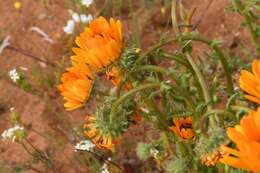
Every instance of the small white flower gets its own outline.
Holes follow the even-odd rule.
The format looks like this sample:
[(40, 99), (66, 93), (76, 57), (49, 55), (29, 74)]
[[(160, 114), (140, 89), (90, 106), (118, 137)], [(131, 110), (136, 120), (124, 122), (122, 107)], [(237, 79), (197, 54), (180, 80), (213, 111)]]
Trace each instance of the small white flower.
[(16, 70), (17, 69), (12, 69), (14, 70), (11, 70), (8, 72), (9, 76), (13, 82), (17, 82), (15, 81), (19, 80), (20, 77)]
[(107, 167), (107, 165), (108, 164), (104, 163), (101, 169), (101, 173), (110, 173)]
[(150, 150), (151, 156), (152, 154), (154, 158), (157, 158), (159, 153), (160, 152), (156, 149), (152, 148)]
[(77, 23), (81, 22), (80, 21), (80, 17), (78, 13), (74, 12), (72, 15), (72, 19)]
[(1, 134), (2, 139), (5, 140), (12, 139), (12, 142), (14, 142), (16, 138), (15, 133), (15, 132), (19, 130), (23, 130), (24, 129), (23, 127), (19, 125), (15, 125), (14, 127), (7, 129)]
[(84, 23), (90, 23), (93, 19), (92, 15), (91, 14), (85, 15), (86, 14), (81, 14), (80, 17), (81, 22)]
[(72, 34), (74, 30), (75, 25), (75, 21), (73, 20), (68, 20), (67, 23), (67, 25), (63, 28), (64, 32), (68, 34)]
[(84, 6), (88, 7), (92, 4), (93, 0), (83, 0), (81, 1), (82, 5), (86, 5)]
[(87, 140), (82, 140), (84, 141), (81, 141), (75, 145), (75, 151), (79, 150), (86, 151), (91, 151), (95, 146), (91, 141)]

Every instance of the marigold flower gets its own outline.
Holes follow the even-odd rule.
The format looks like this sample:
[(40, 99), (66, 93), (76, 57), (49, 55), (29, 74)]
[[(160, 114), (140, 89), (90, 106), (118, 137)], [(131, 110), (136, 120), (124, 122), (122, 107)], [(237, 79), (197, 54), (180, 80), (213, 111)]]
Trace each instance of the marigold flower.
[(220, 161), (225, 164), (227, 164), (234, 167), (243, 169), (254, 172), (255, 173), (260, 173), (260, 118), (260, 108), (258, 108), (257, 111), (251, 111), (247, 116), (243, 117), (240, 121), (240, 125), (237, 125), (233, 128), (228, 128), (227, 130), (227, 134), (232, 141), (236, 144), (237, 149), (234, 149), (226, 146), (222, 146), (221, 149), (226, 152), (230, 154), (225, 156)]
[(93, 20), (90, 24), (80, 36), (76, 38), (76, 44), (80, 47), (78, 48), (74, 47), (72, 50), (76, 55), (71, 57), (72, 61), (76, 62), (85, 63), (92, 67), (98, 71), (108, 66), (112, 63), (119, 58), (122, 51), (123, 44), (122, 29), (121, 22), (115, 20), (111, 18), (109, 22), (103, 17), (99, 17), (98, 19)]
[(252, 64), (252, 72), (254, 73), (251, 73), (245, 70), (242, 70), (241, 73), (239, 81), (241, 89), (248, 93), (245, 97), (246, 98), (251, 101), (256, 103), (260, 104), (260, 60), (254, 60)]
[(227, 153), (223, 151), (216, 151), (211, 154), (209, 155), (206, 155), (201, 158), (202, 164), (204, 164), (204, 165), (209, 167), (210, 166), (214, 166), (218, 163), (219, 163), (221, 158), (223, 158), (223, 156), (227, 155)]
[(112, 137), (107, 134), (106, 134), (99, 128), (97, 128), (96, 123), (96, 119), (95, 115), (90, 115), (86, 117), (86, 123), (84, 125), (84, 129), (85, 129), (84, 133), (87, 137), (91, 139), (94, 144), (99, 148), (103, 149), (112, 150), (112, 149), (114, 145), (114, 141)]
[(195, 138), (195, 134), (192, 128), (192, 117), (180, 117), (182, 118), (177, 118), (173, 119), (173, 126), (170, 127), (170, 131), (171, 129), (175, 134), (183, 139), (193, 139)]
[(89, 67), (83, 64), (74, 64), (76, 65), (72, 67), (67, 69), (67, 72), (63, 74), (62, 79), (61, 77), (62, 84), (59, 85), (58, 88), (60, 91), (66, 102), (63, 106), (68, 110), (73, 110), (80, 107), (84, 105), (84, 103), (88, 100), (93, 84), (94, 77)]

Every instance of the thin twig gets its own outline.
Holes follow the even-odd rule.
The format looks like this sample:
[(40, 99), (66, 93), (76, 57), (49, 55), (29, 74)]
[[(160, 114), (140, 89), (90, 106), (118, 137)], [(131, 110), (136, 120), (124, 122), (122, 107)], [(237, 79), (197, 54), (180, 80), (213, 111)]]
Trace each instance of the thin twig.
[[(124, 170), (121, 166), (114, 162), (110, 160), (106, 159), (105, 159), (101, 156), (94, 152), (90, 151), (86, 151), (87, 152), (89, 153), (98, 159), (98, 160), (105, 161), (115, 166), (122, 171)], [(79, 152), (84, 153), (85, 151), (81, 151)]]
[(200, 16), (196, 23), (193, 25), (192, 30), (195, 30), (201, 22), (204, 17), (205, 17), (206, 13), (213, 2), (215, 0), (210, 0), (207, 6), (206, 7), (203, 11), (203, 12)]
[(37, 61), (44, 63), (53, 67), (57, 67), (57, 65), (49, 61), (45, 60), (42, 59), (30, 54), (30, 53), (27, 52), (23, 50), (9, 45), (10, 46), (8, 46), (5, 48), (13, 51), (18, 52), (26, 56), (27, 57), (31, 58)]

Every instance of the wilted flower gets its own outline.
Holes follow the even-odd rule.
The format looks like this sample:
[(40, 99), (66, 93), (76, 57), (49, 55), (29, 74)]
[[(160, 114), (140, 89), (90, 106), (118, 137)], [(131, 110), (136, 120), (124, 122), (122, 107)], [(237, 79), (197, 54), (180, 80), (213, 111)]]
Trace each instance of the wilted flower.
[(20, 75), (17, 73), (16, 69), (12, 69), (14, 70), (11, 70), (8, 72), (9, 76), (13, 82), (18, 82), (16, 81), (20, 79)]
[(170, 128), (175, 134), (183, 139), (193, 139), (195, 138), (195, 134), (192, 128), (192, 117), (182, 117), (180, 118), (174, 118), (173, 121), (173, 126), (170, 127)]
[(64, 32), (68, 34), (72, 34), (74, 30), (75, 25), (75, 21), (73, 20), (68, 20), (67, 23), (67, 25), (63, 28)]
[(204, 165), (209, 167), (210, 166), (214, 166), (221, 161), (219, 160), (223, 158), (223, 156), (227, 155), (227, 153), (223, 151), (216, 151), (211, 154), (205, 155), (201, 158), (202, 164), (204, 164)]
[(86, 122), (84, 126), (85, 131), (84, 132), (86, 136), (92, 140), (92, 141), (97, 147), (106, 149), (111, 150), (112, 150), (114, 143), (113, 138), (104, 133), (102, 130), (97, 128), (96, 125), (96, 117), (93, 115), (86, 117)]
[(80, 141), (80, 142), (76, 144), (75, 148), (76, 152), (78, 150), (88, 151), (91, 151), (95, 146), (91, 141), (87, 140), (82, 140), (84, 141)]
[(7, 140), (11, 139), (12, 141), (13, 143), (17, 137), (16, 134), (16, 132), (20, 130), (20, 131), (24, 129), (23, 127), (19, 125), (15, 125), (14, 127), (7, 129), (1, 134), (1, 136), (3, 140)]

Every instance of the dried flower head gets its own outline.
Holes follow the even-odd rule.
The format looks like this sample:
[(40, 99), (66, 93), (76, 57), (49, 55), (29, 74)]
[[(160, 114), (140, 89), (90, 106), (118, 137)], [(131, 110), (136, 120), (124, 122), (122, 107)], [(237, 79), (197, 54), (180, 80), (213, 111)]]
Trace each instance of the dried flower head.
[(219, 160), (223, 158), (223, 156), (227, 155), (227, 153), (223, 151), (214, 151), (212, 154), (204, 155), (201, 159), (202, 164), (209, 167), (210, 166), (217, 166), (215, 165), (221, 161)]
[(87, 137), (91, 139), (94, 144), (99, 148), (103, 149), (112, 150), (114, 144), (114, 140), (113, 137), (108, 134), (105, 133), (102, 129), (97, 127), (96, 119), (95, 115), (91, 115), (86, 117), (86, 122), (84, 126), (85, 131), (84, 132)]

